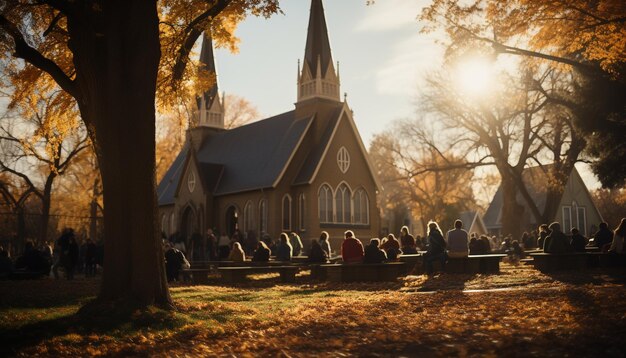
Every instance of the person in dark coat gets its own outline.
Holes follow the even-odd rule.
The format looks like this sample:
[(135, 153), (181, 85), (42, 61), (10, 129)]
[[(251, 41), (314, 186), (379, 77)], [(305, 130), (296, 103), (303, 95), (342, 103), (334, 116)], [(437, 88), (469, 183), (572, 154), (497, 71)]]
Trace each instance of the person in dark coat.
[(369, 243), (366, 247), (364, 251), (363, 263), (367, 263), (372, 264), (382, 263), (387, 260), (387, 256), (385, 252), (380, 249), (380, 240), (377, 238), (372, 238)]
[(253, 262), (268, 262), (270, 258), (270, 249), (269, 249), (264, 241), (260, 241), (257, 243), (257, 247), (253, 254), (252, 259)]
[(319, 243), (318, 240), (314, 239), (311, 242), (311, 249), (308, 256), (308, 262), (313, 263), (326, 263), (328, 260), (328, 256)]
[(2, 247), (0, 247), (0, 279), (9, 277), (13, 271), (13, 263), (9, 255), (8, 251), (7, 251)]
[(433, 262), (438, 261), (440, 262), (443, 269), (447, 260), (446, 249), (446, 243), (439, 227), (436, 222), (429, 222), (428, 227), (428, 248), (423, 258), (424, 268), (427, 274), (432, 274), (434, 270), (433, 266)]
[(68, 254), (68, 258), (66, 270), (66, 275), (68, 280), (72, 280), (78, 264), (79, 252), (79, 248), (78, 244), (74, 235), (71, 235), (69, 241)]
[(33, 277), (36, 277), (48, 275), (50, 271), (50, 264), (44, 257), (40, 251), (36, 249), (34, 245), (30, 240), (25, 243), (25, 248), (23, 254), (16, 260), (15, 265), (15, 269), (22, 270), (32, 274)]
[(399, 241), (401, 245), (401, 249), (404, 254), (417, 254), (417, 250), (416, 241), (414, 237), (410, 234), (407, 226), (403, 226), (401, 229), (401, 233)]
[(469, 251), (469, 255), (478, 255), (482, 254), (481, 249), (481, 244), (479, 240), (474, 236), (472, 236), (468, 244)]
[(550, 231), (551, 231), (549, 236), (547, 236), (544, 242), (544, 252), (549, 253), (566, 253), (571, 251), (570, 243), (568, 238), (561, 230), (561, 225), (557, 222), (553, 222), (549, 227)]
[(85, 245), (85, 277), (91, 277), (95, 276), (96, 270), (96, 260), (97, 250), (96, 246), (91, 239), (87, 239)]
[(281, 233), (280, 238), (280, 242), (276, 250), (276, 261), (291, 261), (293, 250), (292, 246), (289, 242), (289, 236), (285, 233)]
[(166, 273), (167, 278), (168, 282), (178, 281), (180, 272), (185, 264), (188, 262), (183, 252), (167, 244), (165, 253)]
[(479, 242), (479, 250), (480, 254), (490, 254), (491, 252), (491, 246), (489, 238), (487, 235), (481, 235), (478, 240)]
[(319, 243), (322, 248), (325, 252), (328, 257), (330, 258), (332, 253), (331, 248), (329, 241), (329, 235), (326, 231), (322, 231), (320, 235)]
[(382, 250), (384, 250), (387, 256), (388, 260), (393, 261), (397, 260), (399, 255), (403, 253), (400, 249), (400, 244), (393, 234), (389, 234), (383, 241), (380, 246)]
[(585, 248), (587, 243), (587, 239), (583, 236), (582, 236), (577, 228), (572, 228), (571, 233), (572, 233), (570, 241), (570, 245), (573, 251), (576, 252), (586, 252)]
[(613, 239), (613, 231), (609, 230), (608, 225), (605, 221), (599, 224), (599, 230), (593, 235), (594, 241), (594, 245), (598, 247), (602, 251), (606, 251), (610, 245)]
[(539, 237), (537, 240), (537, 246), (539, 249), (543, 249), (544, 245), (545, 239), (550, 233), (549, 229), (547, 224), (543, 224), (538, 227), (539, 232)]

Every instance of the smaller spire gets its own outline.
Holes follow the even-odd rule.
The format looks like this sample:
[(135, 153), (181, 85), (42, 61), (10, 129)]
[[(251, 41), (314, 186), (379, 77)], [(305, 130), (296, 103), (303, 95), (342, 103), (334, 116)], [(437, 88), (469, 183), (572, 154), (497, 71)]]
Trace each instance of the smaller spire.
[(195, 121), (197, 126), (206, 127), (211, 127), (220, 129), (224, 129), (224, 103), (220, 100), (220, 96), (217, 81), (217, 74), (213, 49), (213, 45), (211, 36), (209, 32), (205, 31), (202, 40), (202, 44), (199, 61), (201, 69), (209, 72), (215, 74), (215, 81), (211, 87), (195, 99), (197, 106), (194, 115)]

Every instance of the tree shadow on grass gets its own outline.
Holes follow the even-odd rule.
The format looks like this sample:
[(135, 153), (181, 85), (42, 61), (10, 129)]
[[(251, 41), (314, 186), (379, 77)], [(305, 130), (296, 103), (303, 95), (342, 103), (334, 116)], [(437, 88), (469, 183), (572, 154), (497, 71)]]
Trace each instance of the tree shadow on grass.
[(92, 301), (81, 308), (78, 312), (50, 319), (44, 319), (31, 323), (23, 325), (16, 324), (7, 328), (0, 328), (0, 356), (13, 356), (20, 353), (24, 349), (37, 346), (43, 342), (52, 340), (56, 338), (69, 345), (81, 345), (88, 346), (91, 342), (84, 338), (92, 335), (113, 337), (114, 338), (131, 336), (149, 327), (151, 331), (170, 330), (183, 326), (186, 322), (184, 318), (177, 317), (174, 312), (155, 308), (141, 309), (136, 309), (134, 305), (121, 302), (105, 305)]
[(593, 285), (616, 284), (626, 286), (626, 269), (622, 268), (598, 268), (579, 271), (561, 271), (546, 273), (546, 275), (557, 281), (570, 284), (581, 285), (589, 284)]

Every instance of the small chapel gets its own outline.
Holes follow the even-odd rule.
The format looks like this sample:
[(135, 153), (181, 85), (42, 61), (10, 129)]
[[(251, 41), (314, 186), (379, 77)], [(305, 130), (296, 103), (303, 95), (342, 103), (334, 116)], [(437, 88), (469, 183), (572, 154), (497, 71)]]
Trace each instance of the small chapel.
[[(186, 143), (158, 185), (157, 191), (162, 233), (168, 236), (177, 233), (187, 240), (195, 233), (205, 233), (208, 228), (217, 228), (216, 236), (223, 232), (230, 236), (237, 230), (245, 235), (260, 237), (265, 233), (276, 239), (283, 232), (297, 232), (305, 242), (320, 235), (321, 231), (328, 231), (335, 249), (346, 230), (354, 230), (356, 237), (367, 239), (378, 236), (380, 229), (380, 216), (376, 198), (379, 187), (375, 172), (354, 121), (352, 111), (340, 94), (340, 76), (333, 61), (322, 0), (312, 0), (311, 5), (304, 59), (298, 70), (297, 101), (293, 110), (233, 129), (224, 129), (224, 103), (219, 93), (217, 84), (197, 98), (193, 115), (194, 126), (188, 129)], [(216, 72), (211, 37), (204, 34), (199, 61), (210, 71)]]

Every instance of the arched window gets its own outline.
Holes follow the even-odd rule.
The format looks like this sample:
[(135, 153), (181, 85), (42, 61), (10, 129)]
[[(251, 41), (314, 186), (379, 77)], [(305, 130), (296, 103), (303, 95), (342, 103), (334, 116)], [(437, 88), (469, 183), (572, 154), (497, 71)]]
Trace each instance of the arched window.
[(166, 215), (164, 214), (163, 213), (161, 220), (161, 232), (167, 236), (169, 234), (168, 229), (168, 219)]
[(359, 189), (355, 192), (353, 201), (354, 205), (354, 224), (369, 224), (369, 202), (367, 194), (364, 189)]
[(254, 210), (252, 201), (248, 201), (245, 206), (244, 209), (243, 228), (246, 233), (251, 230), (255, 230), (256, 227), (254, 218)]
[(325, 184), (320, 187), (318, 194), (318, 207), (320, 223), (332, 223), (333, 217), (333, 204), (332, 200), (333, 196), (332, 193), (332, 189), (327, 185)]
[(306, 230), (305, 221), (305, 215), (306, 211), (305, 206), (305, 196), (304, 194), (300, 194), (298, 198), (298, 216), (299, 214), (298, 224), (300, 231), (304, 231)]
[(335, 193), (336, 223), (351, 223), (351, 191), (349, 187), (343, 182), (337, 189)]
[(337, 163), (341, 172), (346, 173), (349, 168), (350, 164), (350, 156), (346, 148), (345, 147), (341, 147), (338, 152), (337, 155)]
[(170, 216), (170, 222), (169, 231), (169, 235), (171, 235), (177, 231), (176, 226), (175, 218), (175, 214), (172, 212)]
[(282, 229), (285, 231), (291, 231), (292, 215), (292, 200), (290, 195), (287, 194), (283, 197), (282, 202)]
[(266, 199), (262, 199), (259, 203), (259, 229), (260, 233), (267, 233), (268, 228), (267, 227), (268, 210), (267, 201)]

